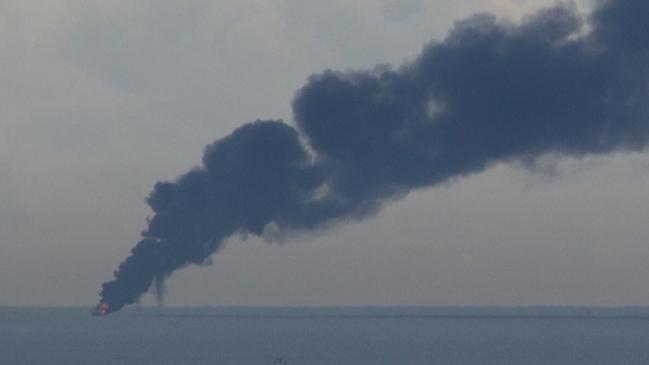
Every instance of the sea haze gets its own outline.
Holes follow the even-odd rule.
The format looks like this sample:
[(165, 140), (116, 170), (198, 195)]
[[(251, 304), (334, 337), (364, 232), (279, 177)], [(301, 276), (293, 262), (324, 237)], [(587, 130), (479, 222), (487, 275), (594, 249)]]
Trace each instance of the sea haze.
[(353, 364), (357, 365), (402, 364), (649, 364), (649, 308), (608, 308), (542, 307), (512, 308), (488, 307), (454, 308), (390, 308), (374, 307), (352, 308), (265, 308), (233, 307), (183, 308), (131, 308), (106, 317), (91, 317), (88, 308), (28, 308), (4, 307), (0, 310), (0, 363), (5, 364), (266, 364)]

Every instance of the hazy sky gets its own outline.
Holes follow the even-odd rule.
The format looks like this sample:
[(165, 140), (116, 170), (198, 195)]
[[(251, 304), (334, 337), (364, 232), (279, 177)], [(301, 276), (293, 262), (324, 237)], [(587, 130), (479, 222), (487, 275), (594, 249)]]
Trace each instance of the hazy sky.
[[(170, 180), (199, 163), (204, 146), (244, 123), (259, 118), (282, 118), (291, 123), (290, 101), (309, 75), (324, 69), (367, 68), (379, 63), (397, 64), (416, 55), (431, 39), (442, 39), (455, 20), (485, 10), (516, 21), (520, 16), (553, 1), (531, 0), (368, 0), (313, 2), (290, 0), (165, 1), (0, 1), (0, 305), (95, 305), (101, 282), (106, 281), (138, 239), (150, 212), (143, 200), (157, 180)], [(187, 267), (168, 280), (168, 305), (531, 305), (535, 304), (596, 305), (649, 305), (649, 194), (649, 155), (645, 153), (557, 161), (548, 157), (546, 166), (534, 173), (515, 166), (501, 166), (443, 187), (417, 192), (390, 206), (375, 218), (338, 228), (317, 237), (300, 237), (278, 246), (251, 237), (246, 242), (234, 237), (209, 267)], [(578, 3), (585, 12), (587, 2)]]

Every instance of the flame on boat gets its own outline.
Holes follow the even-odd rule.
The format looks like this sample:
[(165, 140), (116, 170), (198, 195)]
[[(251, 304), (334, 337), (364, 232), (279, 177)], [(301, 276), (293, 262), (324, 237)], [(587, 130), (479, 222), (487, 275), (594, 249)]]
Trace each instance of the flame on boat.
[(100, 303), (91, 311), (92, 315), (97, 316), (103, 316), (108, 314), (109, 312), (109, 307), (107, 303)]

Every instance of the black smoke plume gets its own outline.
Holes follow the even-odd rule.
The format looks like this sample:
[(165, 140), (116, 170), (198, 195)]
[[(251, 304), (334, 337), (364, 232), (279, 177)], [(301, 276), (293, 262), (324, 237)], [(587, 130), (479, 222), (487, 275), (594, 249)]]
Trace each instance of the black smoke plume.
[(141, 240), (114, 274), (114, 280), (102, 284), (101, 299), (113, 311), (133, 303), (155, 283), (159, 287), (172, 272), (189, 264), (204, 264), (232, 234), (264, 235), (269, 228), (284, 234), (327, 227), (351, 219), (361, 219), (377, 212), (385, 202), (403, 197), (412, 189), (431, 186), (479, 172), (498, 162), (532, 162), (543, 154), (574, 156), (644, 149), (649, 139), (649, 0), (603, 1), (591, 16), (584, 20), (571, 5), (558, 5), (526, 18), (518, 25), (498, 22), (493, 15), (478, 15), (457, 23), (442, 42), (428, 44), (418, 58), (395, 69), (382, 65), (368, 71), (327, 71), (311, 77), (292, 102), (297, 129), (279, 121), (257, 121), (244, 125), (206, 148), (201, 166), (181, 176), (174, 182), (158, 182), (147, 200), (154, 213)]

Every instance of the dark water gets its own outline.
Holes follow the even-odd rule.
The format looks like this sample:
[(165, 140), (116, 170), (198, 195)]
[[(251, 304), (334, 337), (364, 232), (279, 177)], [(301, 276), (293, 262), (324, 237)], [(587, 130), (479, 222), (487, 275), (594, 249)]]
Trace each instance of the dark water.
[(310, 309), (246, 308), (156, 309), (128, 310), (111, 316), (98, 318), (90, 316), (87, 308), (46, 309), (26, 308), (0, 308), (0, 364), (360, 364), (645, 364), (649, 364), (649, 310), (637, 308), (618, 309), (578, 308), (531, 308), (515, 309), (493, 308), (325, 308)]

